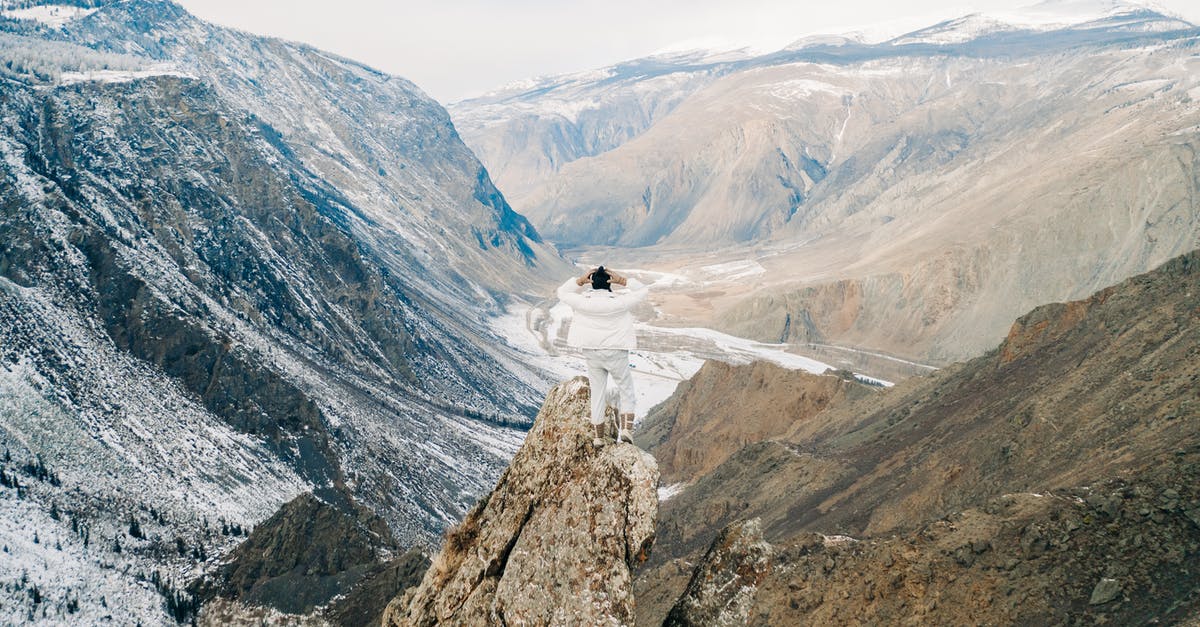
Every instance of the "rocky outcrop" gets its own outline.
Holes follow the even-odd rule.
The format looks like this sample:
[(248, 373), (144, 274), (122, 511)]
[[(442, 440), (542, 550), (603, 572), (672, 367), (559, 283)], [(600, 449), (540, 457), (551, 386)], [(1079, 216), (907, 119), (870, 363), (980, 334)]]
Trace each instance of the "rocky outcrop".
[(348, 627), (373, 626), (381, 623), (383, 613), (391, 600), (408, 589), (419, 584), (430, 563), (429, 557), (420, 549), (412, 549), (379, 566), (346, 594), (338, 597), (319, 614), (333, 624)]
[(579, 377), (552, 389), (523, 445), (491, 494), (484, 498), (446, 538), (445, 544), (419, 587), (390, 604), (384, 616), (384, 626), (453, 624), (600, 625), (632, 625), (634, 618), (631, 569), (647, 559), (653, 541), (657, 507), (658, 470), (653, 458), (634, 446), (610, 444), (597, 450), (592, 445), (591, 428), (586, 419), (589, 395), (586, 379)]
[(769, 574), (774, 548), (762, 538), (761, 523), (757, 518), (726, 527), (719, 535), (695, 569), (691, 582), (664, 622), (664, 627), (698, 627), (743, 625), (747, 623), (749, 612), (754, 603), (758, 587)]
[(1090, 310), (1105, 300), (1110, 290), (1104, 290), (1086, 300), (1052, 304), (1041, 307), (1020, 318), (1014, 323), (1000, 348), (999, 360), (1002, 365), (1006, 365), (1054, 342), (1060, 341), (1077, 326)]
[(816, 624), (1175, 624), (1200, 607), (1200, 586), (1191, 570), (1200, 555), (1200, 527), (1186, 513), (1200, 498), (1195, 486), (1200, 478), (1200, 448), (1192, 447), (1158, 459), (1156, 469), (1129, 482), (1117, 480), (1053, 493), (1019, 493), (1004, 495), (893, 538), (857, 539), (804, 534), (780, 547), (772, 570), (759, 586), (747, 625)]
[(253, 530), (250, 536), (226, 557), (216, 572), (194, 583), (193, 589), (201, 600), (221, 597), (256, 605), (269, 606), (288, 614), (306, 614), (355, 586), (359, 581), (381, 569), (384, 554), (398, 550), (383, 520), (353, 504), (342, 505), (353, 511), (353, 515), (306, 493), (284, 505), (277, 513)]
[(871, 393), (871, 389), (854, 381), (834, 374), (820, 375), (789, 369), (764, 361), (739, 366), (708, 360), (691, 379), (682, 383), (671, 397), (651, 411), (635, 436), (635, 442), (653, 454), (658, 462), (664, 484), (693, 481), (709, 472), (747, 444), (769, 440), (804, 428), (803, 423), (833, 403)]

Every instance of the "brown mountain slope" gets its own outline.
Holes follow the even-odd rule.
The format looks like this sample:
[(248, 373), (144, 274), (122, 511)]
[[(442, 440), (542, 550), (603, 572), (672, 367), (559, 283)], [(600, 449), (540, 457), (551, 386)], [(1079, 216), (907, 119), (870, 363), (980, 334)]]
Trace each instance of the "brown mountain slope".
[(689, 380), (681, 384), (673, 395), (649, 414), (635, 441), (639, 446), (652, 453), (658, 462), (663, 483), (690, 482), (710, 471), (747, 444), (780, 437), (798, 428), (800, 423), (847, 397), (857, 398), (871, 393), (871, 388), (855, 382), (850, 375), (817, 375), (789, 369), (764, 361), (738, 366), (710, 360)]
[[(785, 441), (750, 445), (661, 507), (654, 563), (660, 566), (639, 580), (646, 601), (670, 598), (663, 586), (680, 591), (688, 576), (669, 560), (698, 553), (725, 524), (761, 515), (766, 539), (776, 541), (812, 531), (868, 538), (909, 531), (1005, 494), (1063, 490), (1113, 478), (1138, 478), (1175, 453), (1200, 444), (1200, 252), (1195, 251), (1079, 302), (1042, 306), (1018, 320), (1004, 343), (987, 355), (861, 401), (836, 406), (804, 422), (804, 430)], [(667, 608), (650, 601), (639, 608), (640, 619), (663, 617)]]
[(719, 588), (691, 585), (672, 615), (739, 614), (738, 624), (763, 625), (917, 624), (932, 625), (1186, 624), (1200, 607), (1200, 582), (1193, 573), (1200, 546), (1200, 446), (1155, 459), (1150, 469), (1131, 482), (1116, 480), (1061, 493), (1005, 495), (901, 535), (860, 541), (805, 533), (780, 546), (756, 546), (757, 554), (740, 554), (715, 542), (696, 572), (753, 572), (754, 578), (743, 577), (737, 598), (726, 599)]

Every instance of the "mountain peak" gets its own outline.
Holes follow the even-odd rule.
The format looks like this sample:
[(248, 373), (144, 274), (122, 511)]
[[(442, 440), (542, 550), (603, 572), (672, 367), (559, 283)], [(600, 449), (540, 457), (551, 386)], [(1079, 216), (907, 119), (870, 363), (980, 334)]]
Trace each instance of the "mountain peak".
[(858, 32), (851, 32), (840, 34), (822, 34), (806, 36), (796, 40), (783, 49), (787, 51), (793, 51), (816, 47), (837, 47), (854, 44), (859, 44), (866, 43), (867, 38), (864, 33)]
[(1115, 17), (1135, 15), (1179, 22), (1191, 26), (1181, 16), (1155, 3), (1125, 0), (1045, 0), (1035, 4), (1010, 11), (993, 11), (985, 14), (991, 17), (1011, 23), (1024, 26), (1065, 27), (1100, 21)]
[(1195, 26), (1182, 18), (1153, 4), (1120, 0), (1046, 0), (1040, 3), (1017, 9), (974, 13), (944, 21), (900, 36), (889, 42), (895, 45), (921, 43), (941, 45), (965, 43), (978, 38), (1003, 32), (1032, 31), (1046, 32), (1069, 29), (1100, 29), (1133, 30), (1149, 32), (1186, 29)]

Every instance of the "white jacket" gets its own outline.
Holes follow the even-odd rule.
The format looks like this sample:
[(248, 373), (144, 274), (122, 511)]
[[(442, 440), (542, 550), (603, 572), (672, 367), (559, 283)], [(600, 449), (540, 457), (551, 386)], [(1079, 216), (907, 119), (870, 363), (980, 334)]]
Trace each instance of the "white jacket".
[(634, 279), (629, 279), (627, 288), (613, 285), (615, 291), (593, 290), (589, 282), (582, 286), (576, 285), (576, 278), (571, 278), (557, 289), (557, 299), (573, 308), (574, 316), (568, 332), (567, 343), (573, 347), (604, 349), (636, 349), (636, 337), (631, 309), (645, 298), (647, 290), (642, 284)]

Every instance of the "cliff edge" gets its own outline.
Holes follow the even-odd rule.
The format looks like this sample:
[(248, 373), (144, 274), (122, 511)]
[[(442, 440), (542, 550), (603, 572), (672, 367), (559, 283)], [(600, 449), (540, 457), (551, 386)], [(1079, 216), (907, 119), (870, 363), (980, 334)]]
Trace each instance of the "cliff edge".
[(449, 624), (481, 625), (516, 624), (633, 625), (634, 615), (631, 568), (646, 559), (653, 541), (657, 510), (658, 469), (653, 457), (634, 446), (611, 444), (595, 450), (586, 416), (589, 396), (586, 380), (580, 376), (551, 390), (526, 440), (490, 495), (481, 500), (459, 525), (448, 533), (443, 547), (419, 586), (392, 601), (383, 617), (385, 627)]

